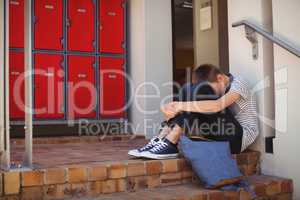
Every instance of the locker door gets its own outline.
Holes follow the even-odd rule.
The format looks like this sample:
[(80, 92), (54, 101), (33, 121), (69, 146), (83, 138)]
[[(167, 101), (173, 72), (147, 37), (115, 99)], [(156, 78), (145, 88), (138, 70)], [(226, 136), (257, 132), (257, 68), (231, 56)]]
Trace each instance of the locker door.
[(124, 0), (100, 0), (99, 8), (100, 12), (100, 20), (99, 18), (100, 24), (99, 28), (100, 38), (100, 45), (99, 43), (100, 50), (98, 50), (102, 53), (124, 53), (123, 43), (124, 41), (124, 10), (123, 6)]
[(24, 70), (24, 56), (23, 52), (10, 52), (10, 74), (9, 78), (10, 100), (10, 115), (11, 119), (16, 120), (20, 120), (24, 119), (24, 89), (24, 74), (23, 76)]
[(23, 48), (24, 46), (24, 1), (26, 0), (9, 0), (9, 13), (10, 11), (9, 20), (9, 28), (10, 26), (9, 34), (10, 40), (9, 38), (10, 47), (15, 48)]
[(35, 72), (34, 81), (34, 94), (35, 116), (38, 119), (58, 119), (64, 117), (64, 72), (62, 62), (63, 64), (63, 56), (61, 55), (39, 54), (35, 54), (34, 59), (34, 68)]
[(95, 6), (93, 0), (69, 0), (68, 3), (68, 50), (74, 51), (78, 51), (89, 52), (94, 51), (95, 29)]
[(96, 118), (96, 106), (97, 102), (96, 91), (95, 67), (94, 66), (95, 62), (95, 58), (91, 56), (68, 56), (68, 98), (69, 118), (73, 119), (86, 118)]
[(35, 0), (35, 6), (34, 10), (35, 14), (35, 48), (38, 49), (63, 50), (62, 38), (63, 40), (63, 1), (59, 0)]
[(100, 85), (101, 89), (100, 90), (100, 113), (101, 117), (108, 117), (113, 118), (124, 117), (125, 112), (124, 108), (125, 104), (125, 76), (123, 67), (124, 63), (124, 59), (120, 58), (115, 58), (102, 57), (100, 60), (100, 81), (101, 79)]

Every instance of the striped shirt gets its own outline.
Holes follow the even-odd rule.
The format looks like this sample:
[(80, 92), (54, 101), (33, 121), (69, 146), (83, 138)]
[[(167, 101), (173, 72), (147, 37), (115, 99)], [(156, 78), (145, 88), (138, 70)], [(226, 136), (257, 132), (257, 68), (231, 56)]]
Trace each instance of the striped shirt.
[(255, 96), (252, 95), (248, 83), (242, 78), (238, 76), (234, 76), (232, 80), (229, 92), (234, 92), (240, 94), (241, 98), (232, 105), (231, 104), (230, 108), (235, 115), (235, 116), (237, 120), (243, 128), (243, 132), (242, 151), (246, 150), (251, 144), (253, 144), (259, 134), (258, 122), (257, 113), (257, 106)]

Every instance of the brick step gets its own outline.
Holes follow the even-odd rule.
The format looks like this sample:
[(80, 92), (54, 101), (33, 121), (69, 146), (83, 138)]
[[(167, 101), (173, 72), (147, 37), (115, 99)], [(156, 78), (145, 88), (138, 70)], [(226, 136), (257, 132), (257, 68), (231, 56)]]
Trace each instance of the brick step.
[[(140, 147), (148, 142), (142, 137), (131, 138), (130, 136), (109, 136), (101, 138), (101, 137), (88, 136), (86, 137), (74, 137), (52, 138), (38, 138), (34, 139), (33, 152), (33, 164), (35, 169), (44, 169), (60, 167), (64, 167), (66, 168), (71, 165), (75, 165), (79, 164), (83, 166), (98, 165), (103, 165), (104, 162), (116, 162), (123, 163), (132, 162), (132, 160), (128, 161), (129, 158), (127, 154), (128, 150)], [(260, 170), (260, 152), (249, 151), (236, 155), (232, 157), (236, 159), (241, 170), (244, 175), (249, 175), (258, 174)], [(15, 139), (11, 146), (11, 158), (13, 166), (17, 166), (22, 163), (24, 150), (24, 140)], [(136, 162), (147, 162), (147, 160), (136, 160)], [(183, 162), (181, 158), (179, 162)]]
[[(122, 137), (116, 138), (112, 137), (96, 142), (94, 137), (87, 137), (85, 138), (74, 138), (75, 142), (68, 138), (61, 140), (55, 140), (48, 143), (44, 144), (44, 140), (37, 140), (37, 144), (34, 145), (34, 170), (21, 172), (17, 171), (7, 172), (0, 172), (0, 196), (18, 196), (30, 193), (30, 194), (41, 195), (51, 199), (62, 198), (78, 192), (87, 194), (91, 192), (97, 194), (105, 193), (132, 192), (153, 188), (157, 188), (175, 185), (180, 185), (192, 182), (195, 178), (190, 166), (183, 158), (159, 161), (138, 159), (130, 159), (127, 154), (128, 150), (141, 146), (147, 142), (142, 138), (131, 139), (127, 137)], [(260, 152), (249, 151), (244, 153), (232, 156), (236, 159), (243, 174), (247, 176), (259, 174)], [(22, 160), (24, 145), (15, 143), (12, 146), (12, 157), (14, 161)], [(65, 143), (69, 139), (72, 143)]]
[[(132, 192), (153, 188), (157, 188), (175, 185), (180, 185), (193, 182), (196, 178), (189, 164), (182, 158), (177, 159), (165, 160), (158, 161), (154, 160), (145, 160), (139, 159), (127, 160), (116, 162), (104, 162), (64, 166), (59, 166), (54, 168), (36, 169), (31, 171), (15, 172), (4, 172), (0, 173), (0, 180), (3, 180), (3, 185), (4, 191), (0, 191), (0, 196), (14, 195), (18, 196), (22, 194), (31, 193), (45, 195), (48, 199), (60, 197), (64, 198), (69, 195), (79, 193), (87, 194), (91, 192), (97, 194), (105, 193)], [(244, 174), (250, 176), (258, 173), (260, 154), (257, 152), (247, 152), (233, 156), (237, 161)]]
[[(201, 186), (196, 184), (183, 184), (185, 185), (163, 187), (162, 188), (143, 190), (136, 192), (118, 193), (107, 195), (103, 195), (89, 199), (98, 200), (159, 200), (209, 200), (246, 200), (251, 199), (249, 193), (243, 190), (239, 191), (231, 191), (209, 190), (201, 188)], [(262, 199), (271, 200), (292, 200), (293, 184), (291, 180), (268, 176), (259, 175), (246, 178), (251, 182), (251, 187), (255, 190), (257, 195)]]
[[(145, 136), (131, 135), (105, 135), (101, 136), (75, 136), (55, 137), (41, 137), (33, 138), (33, 144), (64, 144), (93, 143), (109, 142), (114, 141), (125, 141), (134, 140), (138, 139), (145, 140)], [(14, 138), (11, 139), (11, 144), (20, 145), (24, 145), (25, 141), (24, 139)]]

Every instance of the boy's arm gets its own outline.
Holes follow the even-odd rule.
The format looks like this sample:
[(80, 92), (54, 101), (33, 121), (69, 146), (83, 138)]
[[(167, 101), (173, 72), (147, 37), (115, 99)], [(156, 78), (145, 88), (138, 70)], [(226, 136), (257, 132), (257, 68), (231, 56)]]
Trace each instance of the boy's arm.
[(216, 113), (221, 111), (228, 107), (241, 98), (240, 94), (236, 92), (228, 92), (228, 93), (221, 97), (220, 99), (216, 100), (193, 101), (189, 102), (175, 102), (174, 108), (176, 109), (176, 112), (187, 111), (185, 112), (190, 112), (209, 113)]

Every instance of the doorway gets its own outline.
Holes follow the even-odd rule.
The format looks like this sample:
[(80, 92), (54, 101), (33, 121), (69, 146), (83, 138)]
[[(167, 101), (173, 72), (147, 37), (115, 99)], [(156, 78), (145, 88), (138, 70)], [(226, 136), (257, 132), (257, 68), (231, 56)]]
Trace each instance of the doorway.
[(190, 79), (188, 71), (193, 68), (195, 64), (194, 51), (194, 27), (193, 0), (172, 0), (173, 6), (173, 53), (173, 76), (174, 82), (178, 84), (174, 89), (175, 95), (178, 91), (178, 86), (182, 86), (186, 82)]
[[(229, 58), (228, 35), (228, 13), (227, 0), (172, 0), (173, 8), (173, 76), (174, 82), (180, 85), (182, 85), (190, 80), (191, 69), (192, 69), (202, 64), (209, 63), (218, 66), (223, 72), (228, 73), (229, 71)], [(178, 87), (174, 87), (174, 95), (178, 94)]]

